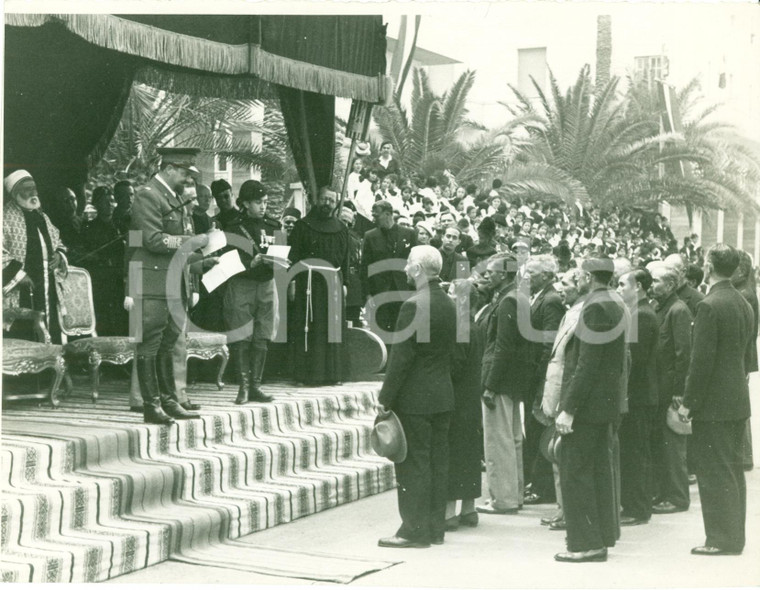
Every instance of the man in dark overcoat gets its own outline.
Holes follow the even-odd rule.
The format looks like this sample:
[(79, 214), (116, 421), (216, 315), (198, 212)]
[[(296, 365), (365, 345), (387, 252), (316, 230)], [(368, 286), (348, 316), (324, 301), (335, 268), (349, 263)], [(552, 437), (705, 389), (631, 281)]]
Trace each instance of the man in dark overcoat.
[(614, 269), (610, 258), (590, 258), (583, 262), (582, 270), (587, 274), (591, 290), (583, 306), (578, 326), (567, 346), (559, 410), (555, 425), (562, 438), (560, 457), (560, 479), (567, 530), (567, 552), (555, 554), (556, 561), (572, 562), (607, 561), (607, 548), (613, 546), (619, 536), (618, 515), (613, 468), (616, 441), (613, 425), (619, 421), (627, 379), (627, 354), (626, 335), (629, 320), (622, 299), (609, 288)]
[(742, 462), (742, 444), (746, 420), (750, 417), (750, 404), (746, 368), (754, 342), (752, 309), (743, 297), (731, 284), (730, 278), (739, 263), (738, 253), (733, 247), (719, 244), (709, 250), (706, 257), (705, 276), (710, 287), (707, 296), (698, 306), (694, 329), (693, 345), (683, 404), (678, 410), (682, 420), (692, 419), (697, 479), (706, 536), (705, 545), (692, 549), (692, 554), (703, 555), (741, 554), (745, 545), (746, 485)]
[(410, 252), (405, 271), (416, 288), (415, 294), (402, 304), (398, 321), (399, 330), (403, 327), (414, 331), (393, 346), (379, 400), (381, 406), (396, 413), (403, 427), (407, 441), (408, 451), (404, 461), (395, 465), (398, 488), (398, 505), (402, 523), (394, 536), (378, 540), (380, 546), (397, 548), (420, 547), (444, 543), (447, 493), (448, 449), (448, 431), (451, 413), (454, 409), (454, 396), (451, 373), (456, 342), (456, 305), (441, 288), (438, 276), (441, 266), (441, 254), (431, 246), (415, 246)]
[(669, 406), (678, 407), (682, 399), (690, 355), (692, 316), (687, 306), (677, 295), (678, 274), (671, 266), (661, 262), (652, 262), (647, 267), (653, 278), (651, 293), (657, 303), (656, 310), (659, 326), (657, 360), (659, 405), (652, 437), (652, 448), (654, 464), (654, 482), (656, 501), (652, 511), (656, 514), (666, 514), (688, 510), (690, 503), (687, 461), (687, 435), (675, 433), (667, 424), (666, 417)]
[(545, 425), (536, 418), (536, 414), (541, 415), (540, 407), (547, 368), (557, 331), (566, 309), (553, 285), (559, 265), (551, 254), (531, 257), (526, 264), (525, 271), (528, 278), (524, 287), (530, 290), (530, 327), (528, 331), (527, 321), (522, 325), (523, 336), (531, 342), (533, 375), (530, 386), (524, 398), (524, 425), (526, 438), (523, 449), (526, 487), (530, 489), (525, 498), (525, 504), (550, 503), (555, 501), (554, 481), (551, 465), (539, 451), (539, 441)]
[[(370, 328), (377, 332), (386, 344), (393, 344), (391, 332), (395, 329), (404, 295), (409, 289), (403, 270), (378, 269), (376, 273), (369, 267), (374, 263), (389, 261), (397, 263), (406, 260), (415, 241), (414, 229), (401, 227), (394, 221), (392, 205), (387, 201), (377, 201), (372, 207), (372, 215), (377, 227), (365, 233), (362, 246), (361, 275), (364, 296), (370, 317), (374, 317), (374, 325), (370, 320)], [(389, 303), (381, 303), (384, 298)]]
[(620, 446), (622, 526), (633, 526), (649, 522), (652, 510), (652, 495), (650, 487), (652, 477), (651, 432), (655, 420), (658, 401), (657, 372), (657, 348), (659, 329), (656, 313), (646, 297), (653, 281), (650, 273), (644, 269), (637, 269), (621, 275), (618, 282), (618, 292), (629, 307), (632, 327), (629, 348), (631, 356), (631, 365), (628, 383), (628, 413), (624, 416), (619, 430)]

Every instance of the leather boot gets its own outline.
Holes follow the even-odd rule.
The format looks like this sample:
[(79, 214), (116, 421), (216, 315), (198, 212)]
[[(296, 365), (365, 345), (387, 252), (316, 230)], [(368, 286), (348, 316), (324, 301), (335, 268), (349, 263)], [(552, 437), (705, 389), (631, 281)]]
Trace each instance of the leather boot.
[(161, 402), (162, 407), (167, 414), (173, 418), (182, 420), (193, 419), (199, 419), (200, 415), (186, 411), (179, 403), (177, 399), (176, 388), (173, 371), (173, 359), (171, 353), (159, 353), (156, 358), (157, 375)]
[(135, 361), (137, 368), (137, 375), (141, 394), (143, 401), (143, 408), (144, 422), (151, 424), (172, 424), (176, 421), (166, 414), (162, 409), (157, 379), (156, 368), (156, 356), (136, 356)]
[(250, 386), (249, 366), (249, 352), (250, 342), (244, 341), (230, 344), (230, 352), (235, 372), (239, 385), (239, 390), (234, 403), (238, 405), (242, 405), (248, 402)]
[(273, 401), (273, 397), (264, 393), (261, 389), (263, 374), (265, 366), (268, 349), (268, 343), (265, 339), (252, 342), (250, 350), (250, 380), (251, 384), (248, 396), (248, 401), (261, 402), (265, 403)]

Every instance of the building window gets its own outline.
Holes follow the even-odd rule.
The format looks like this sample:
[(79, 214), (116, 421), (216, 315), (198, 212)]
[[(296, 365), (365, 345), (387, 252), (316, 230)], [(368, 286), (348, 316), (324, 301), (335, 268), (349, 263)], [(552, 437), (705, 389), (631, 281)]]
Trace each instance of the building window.
[(641, 56), (635, 58), (634, 67), (634, 75), (636, 80), (644, 80), (651, 86), (656, 80), (663, 80), (667, 78), (669, 71), (669, 62), (667, 57), (662, 55), (655, 56)]
[(531, 79), (535, 79), (536, 83), (543, 92), (546, 88), (546, 82), (548, 70), (546, 58), (547, 52), (546, 46), (533, 48), (518, 49), (518, 89), (523, 95), (533, 98), (537, 97), (538, 95)]
[(215, 155), (216, 163), (216, 172), (226, 172), (228, 168), (227, 165), (227, 158), (224, 156)]

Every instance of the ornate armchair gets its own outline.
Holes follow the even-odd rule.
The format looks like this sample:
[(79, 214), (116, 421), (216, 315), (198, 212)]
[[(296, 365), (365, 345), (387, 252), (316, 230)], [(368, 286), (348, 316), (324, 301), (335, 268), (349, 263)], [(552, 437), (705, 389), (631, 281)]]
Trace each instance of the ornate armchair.
[[(93, 402), (98, 401), (99, 371), (101, 363), (123, 365), (134, 359), (135, 348), (133, 340), (126, 336), (117, 336), (99, 337), (96, 332), (91, 279), (90, 274), (83, 268), (69, 267), (68, 276), (60, 285), (58, 291), (59, 302), (58, 313), (62, 334), (64, 356), (73, 359), (88, 359), (91, 378), (91, 398)], [(69, 342), (67, 338), (86, 336)]]
[(219, 371), (217, 377), (217, 386), (220, 391), (224, 388), (223, 375), (229, 359), (229, 353), (226, 341), (226, 336), (222, 334), (206, 332), (188, 332), (186, 340), (186, 347), (188, 359), (192, 357), (204, 360), (209, 360), (217, 356), (221, 356), (221, 362)]
[(52, 407), (58, 407), (59, 403), (57, 396), (66, 369), (62, 346), (51, 344), (49, 334), (44, 324), (42, 312), (27, 309), (15, 308), (8, 308), (3, 310), (4, 317), (3, 321), (5, 326), (10, 326), (16, 319), (32, 320), (35, 333), (42, 342), (10, 338), (4, 338), (2, 356), (4, 375), (16, 376), (24, 374), (35, 374), (50, 369), (54, 371), (55, 375), (50, 388), (47, 392), (35, 393), (14, 393), (4, 388), (2, 394), (3, 398), (8, 400), (29, 399), (48, 399)]

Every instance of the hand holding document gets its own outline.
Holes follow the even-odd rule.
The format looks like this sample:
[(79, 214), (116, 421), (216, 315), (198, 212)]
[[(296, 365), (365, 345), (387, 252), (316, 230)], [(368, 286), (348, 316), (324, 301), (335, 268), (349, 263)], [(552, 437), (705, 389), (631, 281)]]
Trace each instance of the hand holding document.
[(219, 257), (219, 261), (216, 265), (203, 275), (202, 282), (208, 292), (212, 292), (231, 277), (246, 270), (240, 259), (238, 250), (232, 250)]
[(224, 232), (217, 229), (215, 229), (210, 231), (206, 234), (208, 238), (208, 244), (201, 249), (204, 256), (207, 256), (223, 248), (227, 245), (226, 236)]
[(265, 260), (284, 267), (284, 268), (288, 268), (290, 265), (288, 258), (290, 251), (290, 246), (282, 245), (270, 245), (267, 249), (266, 254), (262, 254), (262, 258)]

